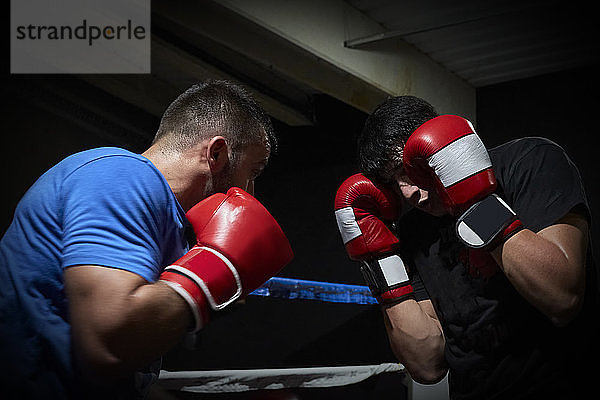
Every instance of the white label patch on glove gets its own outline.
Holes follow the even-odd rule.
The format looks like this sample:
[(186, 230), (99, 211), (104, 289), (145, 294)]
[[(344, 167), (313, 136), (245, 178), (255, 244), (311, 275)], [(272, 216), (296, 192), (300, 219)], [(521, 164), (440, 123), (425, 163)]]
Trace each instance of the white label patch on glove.
[(357, 223), (352, 207), (345, 207), (335, 211), (335, 215), (339, 230), (344, 244), (361, 235), (363, 235)]
[(409, 280), (407, 272), (404, 264), (401, 258), (397, 255), (394, 255), (378, 260), (378, 262), (384, 277), (389, 287), (396, 284), (405, 282)]
[(486, 149), (479, 136), (473, 133), (463, 136), (447, 145), (431, 156), (428, 160), (428, 164), (436, 173), (444, 187), (449, 187), (466, 178), (486, 169), (490, 168), (492, 164)]

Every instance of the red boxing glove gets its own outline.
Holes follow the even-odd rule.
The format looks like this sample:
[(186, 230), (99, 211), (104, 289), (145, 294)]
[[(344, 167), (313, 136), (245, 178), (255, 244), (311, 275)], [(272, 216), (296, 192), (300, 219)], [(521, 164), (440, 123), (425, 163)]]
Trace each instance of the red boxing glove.
[(418, 186), (438, 194), (450, 214), (459, 216), (456, 229), (458, 237), (469, 247), (478, 248), (491, 248), (517, 231), (522, 225), (514, 212), (501, 198), (494, 194), (497, 185), (490, 158), (485, 147), (468, 120), (454, 115), (443, 115), (425, 122), (411, 134), (404, 147), (403, 161), (406, 172), (410, 179)]
[(434, 190), (441, 198), (447, 210), (454, 215), (464, 212), (467, 208), (495, 191), (497, 185), (490, 158), (483, 144), (468, 120), (454, 115), (443, 115), (425, 122), (411, 134), (404, 147), (403, 161), (407, 175), (418, 186), (427, 190)]
[(338, 227), (348, 254), (352, 260), (364, 261), (361, 271), (374, 297), (381, 303), (393, 303), (405, 300), (414, 296), (406, 268), (398, 253), (398, 240), (383, 221), (393, 221), (399, 217), (399, 205), (393, 192), (384, 187), (379, 188), (372, 181), (361, 174), (355, 174), (343, 182), (337, 192), (335, 200), (335, 214)]
[(187, 301), (193, 313), (195, 320), (194, 332), (198, 331), (209, 320), (209, 309), (219, 310), (250, 293), (280, 271), (294, 257), (290, 245), (285, 235), (275, 220), (265, 208), (251, 195), (239, 188), (231, 188), (226, 194), (218, 193), (203, 200), (187, 212), (186, 216), (192, 225), (196, 234), (197, 244), (187, 253), (172, 265), (167, 267), (161, 275), (160, 280), (170, 286)]

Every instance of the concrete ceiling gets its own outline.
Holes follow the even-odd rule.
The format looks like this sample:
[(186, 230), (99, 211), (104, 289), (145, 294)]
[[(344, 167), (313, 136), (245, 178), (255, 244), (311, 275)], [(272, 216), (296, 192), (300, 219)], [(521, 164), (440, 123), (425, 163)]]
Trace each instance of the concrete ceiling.
[(348, 3), (382, 25), (386, 32), (363, 37), (352, 38), (345, 43), (347, 47), (367, 49), (375, 43), (396, 38), (400, 38), (411, 44), (450, 71), (461, 77), (476, 87), (485, 86), (574, 68), (598, 62), (600, 52), (598, 23), (592, 19), (597, 13), (594, 2), (570, 1), (502, 0), (460, 0), (456, 1), (430, 0), (347, 0)]

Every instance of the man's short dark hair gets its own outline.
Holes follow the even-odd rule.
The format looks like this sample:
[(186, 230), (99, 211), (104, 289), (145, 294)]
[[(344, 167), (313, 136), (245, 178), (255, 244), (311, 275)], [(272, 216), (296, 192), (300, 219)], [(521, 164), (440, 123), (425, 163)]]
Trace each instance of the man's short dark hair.
[(433, 106), (421, 98), (410, 96), (398, 96), (389, 98), (378, 106), (367, 119), (358, 140), (359, 164), (360, 170), (368, 176), (382, 180), (387, 180), (391, 171), (401, 166), (402, 160), (402, 149), (408, 138), (420, 125), (438, 115)]
[(276, 151), (277, 143), (270, 118), (248, 90), (242, 86), (231, 82), (219, 80), (209, 80), (199, 84), (193, 85), (174, 100), (168, 107), (163, 115), (153, 143), (166, 139), (165, 145), (172, 149), (181, 151), (203, 140), (219, 135), (225, 138), (232, 151), (234, 160), (237, 154), (250, 144), (265, 143), (272, 151)]

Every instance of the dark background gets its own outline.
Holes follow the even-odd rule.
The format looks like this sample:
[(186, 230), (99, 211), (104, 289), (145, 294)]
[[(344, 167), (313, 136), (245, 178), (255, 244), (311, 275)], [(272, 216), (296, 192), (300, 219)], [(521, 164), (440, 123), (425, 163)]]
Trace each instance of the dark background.
[[(275, 119), (274, 123), (280, 142), (280, 150), (272, 156), (268, 167), (256, 183), (256, 195), (274, 214), (289, 236), (295, 251), (295, 259), (283, 272), (283, 276), (348, 283), (362, 283), (360, 275), (346, 258), (333, 215), (333, 199), (338, 186), (347, 177), (356, 172), (356, 139), (367, 115), (326, 95), (314, 95), (315, 123), (312, 127), (289, 127)], [(25, 76), (4, 74), (3, 82), (5, 103), (2, 115), (4, 130), (1, 143), (3, 152), (4, 190), (0, 231), (4, 232), (11, 221), (15, 206), (24, 193), (43, 172), (68, 155), (97, 146), (120, 146), (139, 153), (148, 147), (159, 122), (157, 118), (76, 78), (67, 76)], [(593, 213), (600, 196), (595, 179), (597, 158), (595, 149), (598, 133), (594, 123), (599, 104), (598, 91), (600, 84), (596, 65), (585, 68), (485, 87), (477, 89), (477, 130), (487, 147), (492, 147), (512, 139), (527, 136), (543, 136), (560, 144), (580, 169)]]
[[(286, 277), (363, 285), (357, 265), (347, 258), (338, 233), (333, 213), (333, 198), (340, 183), (356, 171), (356, 139), (367, 115), (325, 95), (316, 95), (314, 99), (316, 125), (311, 127), (293, 128), (274, 120), (280, 143), (280, 149), (256, 184), (257, 196), (279, 221), (292, 243), (296, 258), (280, 275)], [(1, 231), (5, 231), (11, 221), (15, 206), (27, 189), (45, 170), (72, 153), (98, 146), (121, 146), (140, 153), (148, 146), (158, 124), (158, 119), (73, 77), (67, 76), (4, 76), (3, 89), (6, 101), (2, 115), (4, 131), (1, 137), (3, 184)], [(174, 369), (224, 368), (297, 365), (340, 365), (392, 361), (379, 311), (373, 306), (316, 303), (309, 301), (289, 302), (275, 299), (251, 297), (244, 308), (231, 311), (204, 331), (196, 354), (174, 351), (172, 357), (167, 357), (165, 366)], [(597, 116), (599, 80), (596, 66), (584, 68), (477, 89), (477, 128), (488, 148), (522, 136), (542, 136), (552, 139), (564, 148), (581, 171), (595, 220), (599, 207), (600, 195), (596, 177)], [(597, 238), (598, 228), (594, 224), (594, 233)]]
[[(202, 332), (193, 346), (180, 344), (164, 357), (163, 368), (169, 370), (263, 368), (367, 364), (395, 362), (387, 341), (380, 312), (376, 306), (322, 303), (310, 301), (289, 301), (271, 298), (249, 297), (244, 306), (236, 307), (224, 313)], [(333, 213), (333, 199), (338, 186), (347, 177), (356, 172), (356, 138), (366, 118), (365, 114), (326, 95), (314, 95), (315, 126), (294, 128), (274, 120), (280, 143), (280, 151), (273, 155), (265, 172), (256, 182), (256, 194), (280, 223), (292, 243), (296, 258), (280, 275), (286, 277), (363, 285), (357, 265), (348, 259), (339, 236)], [(99, 146), (120, 146), (139, 153), (147, 148), (158, 125), (159, 119), (72, 76), (38, 76), (8, 75), (3, 75), (4, 108), (2, 114), (3, 133), (1, 137), (3, 183), (2, 210), (0, 232), (4, 232), (10, 223), (16, 204), (25, 192), (43, 172), (69, 154)], [(553, 140), (564, 148), (581, 171), (591, 206), (593, 218), (597, 221), (600, 198), (599, 187), (596, 180), (598, 92), (600, 88), (596, 65), (584, 68), (481, 88), (477, 89), (477, 129), (488, 148), (522, 136), (543, 136)], [(598, 238), (598, 227), (593, 225), (594, 236)]]

